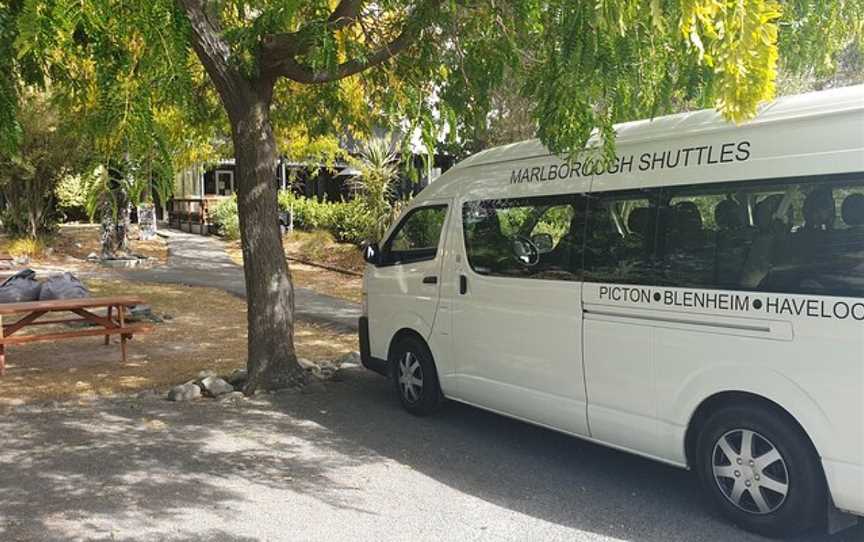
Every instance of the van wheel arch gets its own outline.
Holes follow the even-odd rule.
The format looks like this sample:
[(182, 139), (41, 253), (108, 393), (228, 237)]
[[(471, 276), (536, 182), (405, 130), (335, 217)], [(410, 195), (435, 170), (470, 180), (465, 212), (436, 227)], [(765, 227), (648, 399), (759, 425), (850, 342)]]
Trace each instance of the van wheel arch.
[(748, 404), (766, 407), (774, 411), (794, 424), (805, 438), (810, 447), (817, 457), (821, 457), (810, 436), (794, 416), (779, 404), (762, 396), (747, 392), (733, 391), (723, 391), (715, 394), (702, 401), (692, 415), (685, 434), (685, 454), (688, 468), (692, 469), (697, 455), (697, 442), (705, 423), (712, 414), (725, 407), (733, 405), (739, 406)]
[[(394, 347), (401, 341), (406, 338), (411, 337), (421, 342), (431, 354), (431, 352), (428, 343), (424, 337), (417, 331), (411, 328), (402, 328), (395, 333), (388, 347), (387, 362), (387, 374), (388, 378), (393, 378), (393, 367), (391, 362), (393, 355)], [(434, 355), (433, 358), (433, 365), (434, 363)]]

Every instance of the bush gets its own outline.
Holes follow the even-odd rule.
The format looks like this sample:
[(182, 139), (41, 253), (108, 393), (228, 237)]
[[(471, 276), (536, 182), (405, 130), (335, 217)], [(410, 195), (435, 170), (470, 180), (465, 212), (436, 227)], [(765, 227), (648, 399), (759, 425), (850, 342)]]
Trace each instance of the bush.
[(68, 175), (61, 178), (53, 190), (55, 196), (58, 210), (65, 220), (77, 220), (82, 221), (89, 220), (87, 209), (88, 197), (94, 185), (100, 181), (95, 171), (88, 174)]
[(16, 237), (9, 241), (6, 250), (11, 257), (19, 257), (23, 256), (31, 258), (38, 257), (44, 253), (48, 243), (43, 238), (23, 237)]
[(358, 244), (373, 237), (376, 227), (376, 222), (373, 216), (366, 207), (363, 201), (355, 200), (336, 202), (320, 202), (315, 199), (296, 196), (287, 191), (282, 191), (279, 196), (279, 204), (282, 211), (292, 210), (294, 218), (294, 227), (301, 230), (325, 230), (331, 233), (337, 241)]
[(236, 196), (232, 196), (231, 198), (220, 201), (211, 211), (211, 219), (216, 226), (220, 234), (230, 239), (239, 239), (240, 235), (239, 218), (238, 213)]
[[(315, 199), (296, 196), (287, 191), (282, 191), (278, 198), (280, 210), (285, 212), (292, 211), (294, 216), (294, 227), (299, 230), (311, 231), (320, 230), (328, 232), (335, 240), (359, 245), (366, 240), (375, 239), (382, 226), (381, 219), (377, 219), (362, 200), (357, 199), (348, 201), (332, 202), (320, 202)], [(233, 239), (239, 239), (239, 221), (237, 211), (236, 196), (222, 201), (213, 208), (210, 216), (220, 235)], [(391, 214), (387, 219), (392, 220), (395, 215)]]
[(376, 238), (377, 221), (362, 200), (352, 200), (334, 205), (332, 213), (332, 223), (329, 229), (337, 240), (358, 245), (364, 241)]

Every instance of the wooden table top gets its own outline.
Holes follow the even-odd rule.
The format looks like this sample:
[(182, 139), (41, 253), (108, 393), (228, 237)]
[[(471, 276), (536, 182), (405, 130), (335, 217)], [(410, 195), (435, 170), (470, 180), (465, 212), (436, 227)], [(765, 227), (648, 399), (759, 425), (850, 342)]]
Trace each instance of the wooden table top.
[(142, 298), (135, 296), (112, 296), (110, 297), (93, 297), (74, 299), (53, 300), (10, 303), (0, 303), (0, 315), (5, 315), (39, 311), (58, 311), (99, 307), (105, 307), (115, 305), (129, 306), (145, 303)]

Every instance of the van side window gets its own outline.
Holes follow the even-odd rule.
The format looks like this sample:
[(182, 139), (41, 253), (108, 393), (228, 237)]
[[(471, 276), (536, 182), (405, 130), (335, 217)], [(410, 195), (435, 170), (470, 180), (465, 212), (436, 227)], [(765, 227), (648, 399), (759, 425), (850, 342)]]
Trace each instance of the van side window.
[(440, 237), (446, 215), (447, 205), (438, 205), (418, 208), (412, 211), (404, 218), (385, 244), (383, 252), (386, 263), (391, 264), (408, 263), (434, 259), (436, 255)]
[(606, 193), (591, 197), (585, 265), (586, 281), (826, 295), (864, 297), (864, 175), (838, 175), (764, 181), (706, 184), (669, 187), (640, 194), (632, 192)]
[(475, 201), (463, 205), (463, 229), (468, 260), (473, 270), (479, 274), (494, 276), (574, 281), (581, 280), (581, 264), (585, 222), (585, 197), (580, 195), (568, 195), (549, 197)]
[(585, 259), (586, 280), (600, 282), (614, 282), (632, 284), (657, 284), (660, 279), (657, 269), (656, 255), (658, 251), (656, 231), (658, 222), (665, 219), (659, 209), (659, 190), (643, 190), (615, 193), (607, 193), (591, 197), (588, 214), (589, 220)]

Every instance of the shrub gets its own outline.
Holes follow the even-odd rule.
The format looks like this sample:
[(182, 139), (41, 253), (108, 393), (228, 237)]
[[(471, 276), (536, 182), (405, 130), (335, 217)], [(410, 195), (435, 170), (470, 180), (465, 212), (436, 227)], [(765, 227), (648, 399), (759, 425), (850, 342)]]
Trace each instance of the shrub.
[(61, 178), (54, 189), (54, 193), (56, 200), (58, 210), (63, 216), (64, 220), (78, 220), (83, 221), (89, 219), (87, 208), (89, 195), (93, 189), (93, 185), (99, 182), (97, 173), (95, 171), (88, 174), (68, 175)]
[(9, 241), (6, 250), (10, 256), (15, 257), (25, 256), (31, 258), (39, 256), (44, 253), (47, 245), (46, 241), (42, 238), (24, 237), (17, 237)]
[(230, 239), (239, 239), (240, 235), (239, 218), (238, 213), (236, 195), (221, 201), (212, 209), (210, 217), (213, 222), (216, 226), (220, 234)]
[(377, 232), (378, 222), (363, 201), (356, 199), (334, 205), (332, 215), (332, 223), (329, 229), (338, 240), (358, 245), (366, 240), (377, 238)]

